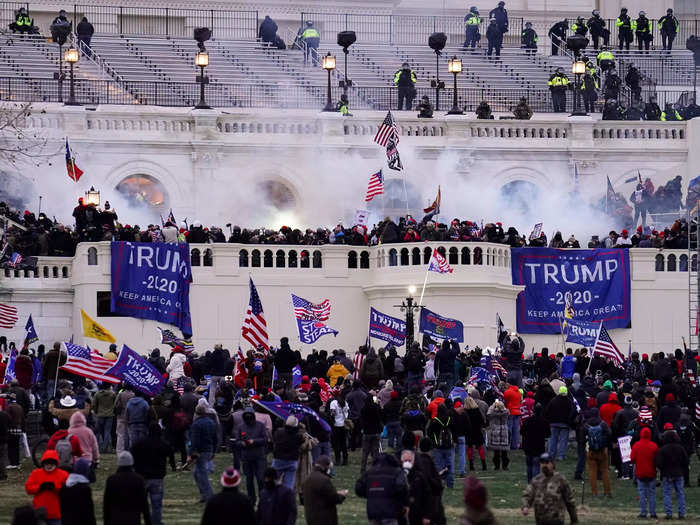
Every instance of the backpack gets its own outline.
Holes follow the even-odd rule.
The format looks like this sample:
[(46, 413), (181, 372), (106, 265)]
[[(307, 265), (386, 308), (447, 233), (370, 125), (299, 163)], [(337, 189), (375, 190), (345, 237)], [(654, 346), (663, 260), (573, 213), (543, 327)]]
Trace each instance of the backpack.
[(55, 451), (57, 454), (59, 459), (59, 463), (58, 467), (64, 470), (72, 470), (73, 466), (73, 452), (72, 445), (70, 441), (71, 435), (68, 434), (56, 442)]
[(598, 451), (604, 449), (604, 444), (603, 431), (602, 424), (598, 424), (593, 426), (589, 426), (587, 429), (587, 433), (589, 445), (589, 450), (594, 451)]
[(452, 433), (449, 427), (450, 419), (449, 417), (447, 421), (448, 422), (444, 423), (436, 418), (434, 419), (441, 424), (441, 428), (437, 435), (436, 440), (436, 448), (441, 449), (449, 449), (453, 447), (453, 438)]

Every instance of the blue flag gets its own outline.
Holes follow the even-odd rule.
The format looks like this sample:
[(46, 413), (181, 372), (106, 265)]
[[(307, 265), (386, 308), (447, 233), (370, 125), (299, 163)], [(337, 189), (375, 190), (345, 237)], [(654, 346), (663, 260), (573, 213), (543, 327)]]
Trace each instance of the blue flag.
[(467, 397), (467, 393), (464, 387), (459, 386), (455, 386), (450, 392), (448, 398), (454, 400), (459, 399), (462, 404)]
[(298, 387), (301, 383), (302, 379), (302, 373), (301, 369), (299, 365), (297, 365), (293, 368), (292, 373), (292, 387), (294, 388)]
[(464, 338), (464, 332), (463, 325), (460, 321), (441, 316), (425, 308), (421, 308), (419, 331), (436, 339), (446, 339), (453, 340), (457, 342), (463, 342)]
[(308, 344), (312, 344), (318, 340), (321, 337), (328, 334), (333, 334), (335, 337), (340, 332), (327, 326), (323, 323), (319, 321), (301, 319), (297, 319), (298, 330), (299, 332), (299, 337), (302, 343)]
[(388, 342), (398, 347), (403, 345), (405, 341), (406, 331), (406, 324), (403, 320), (384, 314), (373, 308), (370, 308), (369, 329), (369, 336)]
[(486, 369), (481, 367), (472, 367), (469, 382), (475, 383), (482, 382), (491, 382), (492, 380), (493, 374)]
[(111, 242), (111, 312), (127, 316), (164, 322), (179, 327), (187, 340), (192, 334), (192, 327), (189, 304), (189, 291), (192, 278), (189, 253), (189, 246), (185, 243), (155, 243)]
[(594, 346), (601, 325), (597, 322), (592, 322), (573, 319), (566, 320), (567, 325), (565, 330), (566, 336), (566, 342), (571, 343), (578, 344), (585, 347), (591, 348)]
[(24, 348), (31, 344), (35, 342), (39, 339), (35, 329), (31, 314), (30, 314), (25, 327), (26, 337), (25, 335)]
[(326, 432), (330, 432), (331, 429), (328, 423), (320, 417), (318, 413), (308, 406), (296, 403), (277, 401), (258, 401), (254, 400), (253, 402), (264, 408), (274, 415), (284, 420), (286, 420), (288, 416), (293, 415), (297, 417), (300, 421), (306, 414), (314, 418)]
[(16, 379), (15, 366), (18, 353), (17, 349), (13, 349), (12, 351), (6, 367), (4, 379), (4, 383), (7, 384)]
[(125, 345), (123, 346), (118, 359), (115, 363), (106, 373), (106, 375), (116, 376), (129, 385), (150, 396), (155, 396), (160, 393), (164, 385), (165, 381), (161, 374), (143, 357)]

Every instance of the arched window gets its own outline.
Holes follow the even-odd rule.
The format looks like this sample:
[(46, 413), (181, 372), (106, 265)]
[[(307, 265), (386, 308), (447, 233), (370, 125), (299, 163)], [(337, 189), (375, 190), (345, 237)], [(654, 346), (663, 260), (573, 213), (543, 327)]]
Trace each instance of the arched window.
[(665, 270), (665, 259), (663, 254), (657, 254), (655, 258), (655, 271), (660, 272), (666, 271)]
[(204, 251), (203, 260), (203, 266), (208, 267), (212, 267), (213, 265), (213, 252), (211, 249), (207, 249)]
[(283, 268), (285, 267), (286, 257), (285, 252), (282, 250), (278, 250), (276, 253), (276, 257), (275, 266), (278, 268)]
[(200, 254), (200, 250), (196, 248), (195, 248), (191, 250), (191, 266), (200, 266), (201, 262)]
[(445, 247), (441, 246), (437, 248), (438, 253), (444, 257), (445, 258), (447, 257), (446, 252), (447, 254)]
[(298, 264), (297, 253), (295, 250), (290, 250), (288, 254), (288, 267), (291, 268), (296, 268)]
[(369, 269), (370, 265), (370, 256), (368, 251), (362, 251), (360, 255), (360, 268), (363, 269)]
[(667, 260), (667, 271), (670, 272), (675, 272), (676, 270), (676, 256), (673, 254), (669, 254)]
[(300, 256), (301, 254), (300, 267), (303, 268), (309, 268), (310, 266), (310, 255), (308, 251), (306, 250), (302, 250)]
[(448, 263), (453, 265), (457, 265), (458, 263), (459, 257), (459, 253), (458, 248), (452, 246), (449, 250), (449, 256)]
[(679, 258), (679, 271), (683, 272), (687, 272), (688, 270), (688, 257), (686, 254), (682, 254)]
[[(52, 266), (52, 277), (54, 278), (58, 278), (59, 276), (59, 274), (58, 267), (54, 266), (53, 268)], [(18, 276), (18, 272), (15, 272), (15, 276)]]
[[(67, 278), (69, 277), (68, 268), (67, 266), (63, 266), (61, 269), (62, 278)], [(25, 272), (25, 276), (29, 276), (26, 273), (28, 272)]]
[(471, 263), (470, 249), (466, 247), (463, 247), (461, 251), (461, 264), (464, 265), (470, 265)]
[(482, 248), (477, 246), (474, 250), (473, 264), (476, 265), (481, 265), (483, 264), (482, 257)]
[(409, 252), (408, 248), (402, 248), (400, 254), (400, 265), (403, 266), (408, 266), (409, 264)]
[(88, 265), (92, 266), (98, 264), (98, 260), (97, 251), (95, 247), (90, 247), (88, 250)]
[[(49, 268), (48, 266), (44, 266), (43, 269), (43, 277), (45, 278), (49, 278)], [(6, 273), (9, 277), (9, 273), (7, 271)]]
[(389, 266), (397, 266), (397, 250), (393, 248), (389, 250)]
[(249, 255), (247, 250), (240, 250), (239, 253), (239, 267), (248, 267), (249, 265), (249, 259), (248, 257)]
[(260, 267), (261, 265), (261, 254), (259, 250), (256, 249), (252, 251), (252, 259), (251, 264), (252, 262), (252, 267)]
[(419, 265), (421, 264), (420, 249), (421, 248), (413, 248), (412, 251), (412, 265)]
[(317, 250), (316, 249), (313, 253), (313, 268), (322, 268), (322, 255), (321, 251)]
[(358, 261), (357, 256), (357, 252), (351, 250), (348, 254), (348, 268), (352, 269), (356, 269), (357, 267)]
[(273, 254), (271, 250), (266, 250), (264, 251), (263, 260), (263, 266), (267, 268), (272, 267), (273, 267)]
[(430, 260), (432, 254), (432, 250), (430, 247), (426, 247), (423, 251), (423, 264), (428, 264)]

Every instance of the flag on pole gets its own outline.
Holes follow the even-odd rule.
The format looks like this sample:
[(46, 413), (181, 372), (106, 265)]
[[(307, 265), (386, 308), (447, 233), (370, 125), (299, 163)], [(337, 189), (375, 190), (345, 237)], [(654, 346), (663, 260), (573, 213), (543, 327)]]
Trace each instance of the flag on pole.
[(91, 350), (69, 342), (64, 342), (63, 345), (67, 355), (67, 362), (60, 368), (66, 371), (84, 377), (99, 381), (105, 381), (113, 384), (117, 384), (121, 382), (121, 378), (105, 373), (115, 365), (115, 361), (109, 360), (102, 357), (95, 349)]
[(423, 211), (427, 214), (432, 212), (439, 213), (440, 209), (441, 199), (441, 189), (439, 185), (437, 195), (435, 199), (431, 205), (427, 208), (426, 207)]
[(428, 271), (431, 271), (439, 273), (451, 273), (454, 271), (450, 267), (446, 259), (439, 253), (437, 249), (434, 249), (428, 266)]
[(610, 201), (614, 199), (615, 197), (615, 192), (611, 182), (609, 176), (606, 177), (607, 181), (607, 200)]
[(18, 355), (18, 351), (15, 347), (11, 352), (6, 368), (3, 383), (7, 385), (12, 381), (16, 379), (15, 367), (16, 361)]
[(294, 294), (291, 294), (295, 317), (298, 319), (302, 319), (322, 321), (328, 320), (330, 316), (331, 305), (329, 300), (327, 299), (318, 304), (314, 304)]
[(18, 320), (18, 312), (16, 307), (15, 307), (0, 303), (0, 328), (7, 329), (12, 329), (15, 325)]
[(624, 182), (625, 184), (636, 181), (637, 179), (637, 177), (635, 176), (628, 178), (624, 180)]
[(642, 178), (639, 169), (637, 170), (638, 172), (638, 182), (639, 184), (643, 184)]
[(256, 288), (251, 277), (249, 281), (250, 293), (250, 297), (245, 319), (241, 329), (243, 338), (256, 348), (261, 347), (265, 350), (265, 354), (269, 350), (269, 346), (267, 330), (262, 304)]
[(292, 403), (285, 401), (261, 401), (253, 400), (253, 403), (263, 408), (284, 421), (291, 415), (296, 416), (300, 421), (307, 415), (315, 419), (322, 428), (327, 432), (331, 431), (329, 424), (320, 417), (318, 413), (308, 406), (296, 403)]
[(367, 189), (365, 198), (365, 202), (370, 202), (375, 196), (384, 194), (384, 178), (381, 169), (379, 171), (371, 175), (369, 181)]
[(503, 341), (508, 334), (504, 324), (501, 319), (499, 314), (497, 312), (497, 341), (499, 346), (503, 346)]
[(531, 233), (529, 237), (530, 240), (538, 239), (539, 238), (542, 231), (543, 223), (541, 222), (535, 224)]
[(171, 222), (174, 226), (177, 224), (173, 213), (172, 208), (169, 211), (168, 217), (167, 218), (167, 222)]
[(296, 365), (292, 370), (292, 388), (296, 388), (301, 384), (302, 380), (302, 371), (300, 367), (300, 365)]
[(393, 170), (399, 171), (403, 170), (403, 166), (401, 161), (397, 147), (398, 140), (394, 140), (392, 136), (388, 142), (386, 148), (387, 163), (389, 168)]
[(78, 182), (80, 178), (83, 174), (83, 172), (76, 164), (74, 156), (72, 151), (70, 147), (68, 138), (66, 138), (65, 147), (66, 151), (65, 152), (66, 163), (67, 171), (69, 178), (75, 182)]
[(177, 337), (173, 331), (169, 329), (164, 329), (157, 327), (161, 337), (161, 344), (166, 344), (172, 347), (180, 346), (187, 355), (194, 350), (194, 346), (192, 342), (191, 338), (187, 339)]
[(10, 267), (16, 268), (22, 261), (22, 255), (14, 251), (8, 263)]
[(390, 139), (392, 139), (395, 145), (399, 143), (399, 133), (394, 119), (390, 111), (389, 111), (381, 124), (373, 140), (378, 144), (386, 147)]
[(30, 314), (25, 327), (25, 334), (26, 332), (24, 343), (24, 348), (27, 348), (28, 345), (38, 341), (38, 336), (36, 332), (31, 314)]
[(623, 356), (614, 343), (608, 332), (601, 322), (599, 333), (593, 348), (593, 355), (598, 354), (613, 360), (617, 366), (621, 366), (624, 360)]
[(103, 327), (95, 321), (89, 317), (87, 313), (81, 308), (81, 314), (83, 329), (83, 335), (86, 337), (108, 342), (111, 343), (115, 343), (116, 341), (115, 337)]

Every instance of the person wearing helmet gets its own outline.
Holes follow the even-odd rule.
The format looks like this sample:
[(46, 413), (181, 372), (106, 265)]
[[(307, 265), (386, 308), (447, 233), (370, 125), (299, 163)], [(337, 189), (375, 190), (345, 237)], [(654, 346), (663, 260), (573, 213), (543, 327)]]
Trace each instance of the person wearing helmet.
[(403, 62), (401, 69), (397, 70), (394, 76), (394, 83), (398, 89), (398, 110), (404, 110), (404, 101), (405, 99), (406, 110), (411, 111), (412, 103), (416, 95), (416, 86), (417, 78), (415, 73), (407, 62)]
[(646, 51), (646, 54), (648, 54), (653, 37), (652, 32), (652, 22), (646, 17), (646, 13), (644, 11), (640, 11), (637, 19), (632, 22), (632, 29), (634, 32), (637, 39), (638, 47), (639, 51), (642, 51), (643, 47)]
[(658, 24), (662, 38), (663, 49), (670, 52), (672, 49), (673, 42), (677, 34), (679, 25), (678, 19), (673, 14), (673, 9), (668, 8), (665, 16), (659, 19)]
[(569, 27), (568, 25), (568, 21), (565, 19), (559, 22), (558, 22), (551, 27), (548, 32), (551, 42), (551, 56), (557, 56), (561, 47), (565, 44), (566, 38), (566, 34)]
[(588, 32), (588, 28), (585, 22), (583, 17), (579, 16), (574, 24), (572, 24), (571, 29), (575, 34), (581, 36), (586, 37)]
[(479, 29), (479, 25), (481, 24), (481, 20), (478, 9), (474, 6), (472, 6), (464, 19), (465, 27), (465, 39), (464, 48), (470, 48), (474, 49), (480, 38)]
[(566, 107), (566, 92), (569, 87), (569, 79), (564, 73), (562, 67), (557, 67), (554, 74), (549, 79), (548, 84), (552, 98), (554, 112), (564, 112)]
[(619, 43), (619, 49), (621, 50), (624, 48), (629, 51), (630, 45), (633, 39), (632, 21), (628, 14), (628, 9), (624, 7), (621, 10), (620, 14), (616, 20), (616, 25), (618, 29)]
[(537, 47), (538, 36), (536, 32), (532, 27), (532, 23), (528, 21), (525, 24), (525, 28), (521, 34), (521, 48), (526, 49), (525, 53), (528, 55), (536, 53)]
[(597, 55), (597, 59), (598, 65), (603, 73), (604, 72), (611, 68), (615, 66), (615, 59), (613, 53), (609, 50), (607, 46), (603, 46), (601, 52)]
[(342, 94), (339, 101), (336, 105), (336, 111), (340, 113), (343, 117), (352, 116), (352, 115), (349, 111), (349, 103), (348, 98), (346, 94)]
[(59, 12), (58, 16), (53, 20), (52, 25), (55, 24), (73, 24), (67, 19), (67, 14), (65, 10), (61, 9)]
[(311, 62), (313, 66), (317, 66), (319, 64), (318, 53), (318, 48), (320, 41), (320, 32), (313, 26), (313, 22), (310, 20), (306, 20), (306, 27), (301, 35), (301, 39), (304, 43), (306, 49), (304, 62), (306, 66), (309, 61), (309, 57), (311, 57)]
[(500, 53), (503, 41), (503, 32), (498, 23), (497, 18), (491, 18), (486, 33), (488, 44), (487, 54), (490, 60), (493, 52), (495, 49), (496, 60), (500, 60)]
[(33, 25), (30, 19), (26, 8), (22, 7), (15, 13), (15, 21), (9, 24), (9, 28), (13, 33), (17, 32), (22, 33), (29, 33)]
[(502, 34), (508, 32), (509, 28), (508, 14), (505, 8), (505, 1), (499, 1), (497, 7), (493, 9), (489, 12), (489, 19), (495, 19), (498, 28)]
[(587, 24), (593, 43), (594, 48), (597, 52), (599, 48), (599, 43), (602, 37), (604, 47), (608, 45), (610, 32), (606, 26), (606, 21), (602, 19), (598, 10), (592, 10), (592, 16), (588, 19)]

